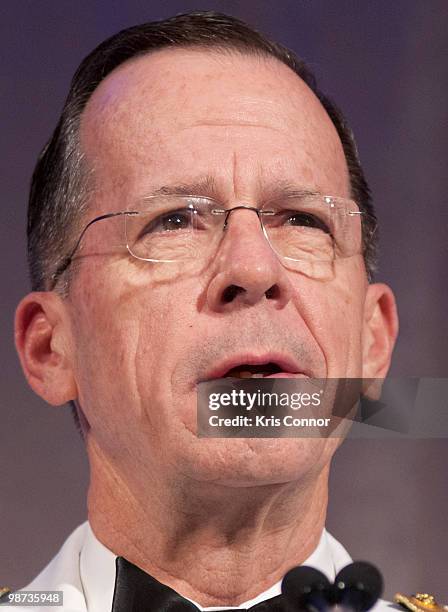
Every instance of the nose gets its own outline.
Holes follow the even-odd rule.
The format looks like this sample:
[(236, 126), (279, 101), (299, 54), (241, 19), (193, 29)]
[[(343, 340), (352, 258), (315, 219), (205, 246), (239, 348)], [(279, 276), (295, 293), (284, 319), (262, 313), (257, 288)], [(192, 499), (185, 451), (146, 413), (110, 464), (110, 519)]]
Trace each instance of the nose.
[(216, 312), (230, 311), (242, 306), (253, 306), (263, 301), (277, 309), (282, 308), (290, 301), (292, 293), (292, 286), (286, 270), (264, 235), (256, 209), (249, 207), (235, 207), (227, 216), (223, 235), (213, 263), (213, 276), (208, 286), (206, 298), (209, 307)]

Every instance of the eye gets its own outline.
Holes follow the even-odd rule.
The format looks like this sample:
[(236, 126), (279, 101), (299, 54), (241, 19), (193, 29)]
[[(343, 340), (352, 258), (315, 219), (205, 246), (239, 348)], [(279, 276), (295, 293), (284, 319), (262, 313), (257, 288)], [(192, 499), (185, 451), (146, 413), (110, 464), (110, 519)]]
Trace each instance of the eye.
[(332, 233), (326, 223), (314, 215), (309, 213), (293, 211), (287, 211), (284, 215), (284, 223), (287, 225), (294, 226), (311, 228), (320, 230), (328, 234)]
[(178, 211), (162, 217), (159, 222), (160, 227), (164, 231), (170, 231), (182, 229), (189, 227), (191, 220), (191, 212), (187, 213)]
[(147, 234), (165, 232), (171, 232), (190, 229), (193, 227), (194, 216), (197, 211), (193, 209), (181, 209), (183, 210), (172, 211), (165, 213), (159, 215), (145, 226), (140, 232), (139, 237)]

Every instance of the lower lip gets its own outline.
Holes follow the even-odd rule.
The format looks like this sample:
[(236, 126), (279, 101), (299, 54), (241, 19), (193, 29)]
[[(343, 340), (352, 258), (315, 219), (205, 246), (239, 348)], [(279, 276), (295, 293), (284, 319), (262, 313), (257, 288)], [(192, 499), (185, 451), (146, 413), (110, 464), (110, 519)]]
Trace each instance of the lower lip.
[(300, 373), (292, 373), (280, 372), (282, 373), (277, 373), (273, 374), (263, 377), (264, 378), (307, 378), (306, 374)]

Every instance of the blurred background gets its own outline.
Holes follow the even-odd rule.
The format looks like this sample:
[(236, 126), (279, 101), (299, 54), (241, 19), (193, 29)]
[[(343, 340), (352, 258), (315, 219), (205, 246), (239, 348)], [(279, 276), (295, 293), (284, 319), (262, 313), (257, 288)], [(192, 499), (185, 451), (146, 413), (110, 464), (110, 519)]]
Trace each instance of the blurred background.
[[(316, 73), (321, 87), (339, 103), (356, 134), (361, 158), (373, 192), (381, 226), (381, 257), (379, 279), (392, 285), (397, 297), (402, 327), (391, 373), (396, 376), (448, 377), (447, 204), (448, 103), (448, 2), (444, 0), (377, 0), (373, 2), (348, 0), (262, 0), (226, 1), (184, 0), (118, 1), (18, 0), (1, 4), (2, 169), (0, 243), (2, 276), (0, 369), (1, 373), (0, 482), (0, 586), (22, 587), (50, 560), (71, 530), (86, 518), (87, 460), (67, 408), (50, 408), (27, 388), (15, 354), (12, 330), (15, 305), (28, 290), (25, 248), (27, 190), (36, 157), (55, 126), (73, 73), (83, 57), (104, 38), (127, 26), (191, 10), (214, 9), (238, 16), (296, 51)], [(376, 562), (386, 577), (386, 597), (400, 592), (433, 592), (448, 604), (447, 557), (448, 441), (435, 440), (348, 440), (337, 454), (332, 472), (328, 528), (345, 545), (354, 558)]]

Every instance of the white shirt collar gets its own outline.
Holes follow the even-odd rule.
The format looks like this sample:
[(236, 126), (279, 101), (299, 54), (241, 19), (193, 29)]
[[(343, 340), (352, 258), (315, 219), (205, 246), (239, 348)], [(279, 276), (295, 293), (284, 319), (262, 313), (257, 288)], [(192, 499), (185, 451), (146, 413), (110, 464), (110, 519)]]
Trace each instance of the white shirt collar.
[[(80, 555), (80, 576), (88, 612), (103, 612), (111, 610), (114, 590), (116, 568), (115, 564), (116, 556), (99, 541), (88, 523), (85, 538)], [(324, 529), (317, 547), (303, 564), (311, 566), (325, 573), (330, 581), (334, 581), (336, 575), (343, 567), (351, 562), (351, 558), (343, 547)], [(256, 597), (242, 604), (237, 608), (247, 608), (281, 593), (281, 580)], [(197, 603), (193, 602), (201, 610), (208, 611), (225, 609), (216, 607), (210, 608), (203, 608)]]
[(80, 578), (82, 584), (88, 612), (105, 612), (112, 610), (112, 604), (114, 591), (116, 570), (115, 560), (117, 556), (107, 548), (97, 539), (92, 530), (89, 523), (87, 523), (84, 543), (81, 550), (79, 563), (80, 567)]

